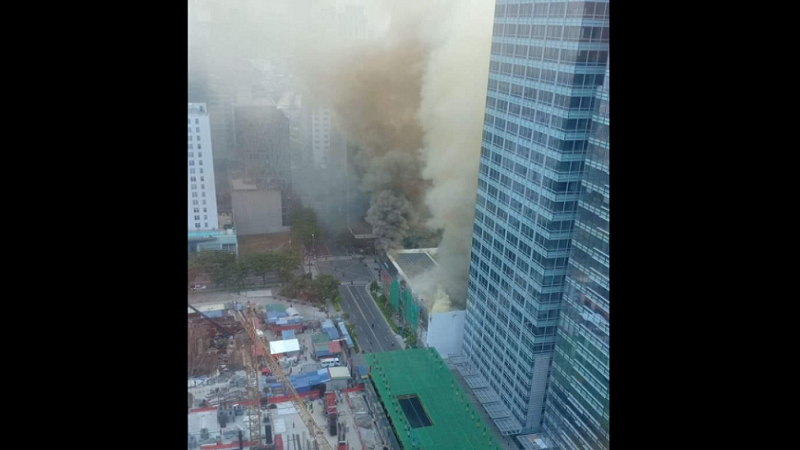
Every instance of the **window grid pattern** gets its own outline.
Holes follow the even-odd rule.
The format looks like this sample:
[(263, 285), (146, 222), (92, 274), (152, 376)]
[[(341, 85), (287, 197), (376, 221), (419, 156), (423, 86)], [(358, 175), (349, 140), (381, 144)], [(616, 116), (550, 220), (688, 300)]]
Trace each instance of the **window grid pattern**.
[(609, 268), (610, 238), (609, 219), (610, 215), (609, 162), (610, 151), (609, 130), (610, 125), (609, 88), (610, 65), (606, 64), (605, 82), (597, 91), (598, 109), (593, 119), (592, 133), (586, 159), (587, 173), (583, 182), (585, 193), (579, 203), (572, 254), (569, 263), (555, 355), (544, 423), (545, 430), (562, 448), (571, 449), (589, 448), (608, 449), (610, 444), (609, 427), (609, 352), (610, 290)]
[(497, 1), (493, 35), (469, 278), (463, 352), (471, 361), (519, 422), (525, 432), (538, 432), (542, 422), (532, 423), (529, 418), (540, 413), (543, 403), (531, 400), (535, 355), (554, 353), (562, 295), (568, 284), (569, 258), (573, 250), (573, 237), (580, 231), (575, 222), (576, 214), (592, 206), (583, 207), (588, 192), (596, 192), (597, 185), (581, 181), (599, 169), (585, 165), (587, 155), (603, 144), (592, 137), (603, 131), (593, 121), (603, 99), (597, 95), (598, 87), (607, 83), (608, 35), (608, 2)]

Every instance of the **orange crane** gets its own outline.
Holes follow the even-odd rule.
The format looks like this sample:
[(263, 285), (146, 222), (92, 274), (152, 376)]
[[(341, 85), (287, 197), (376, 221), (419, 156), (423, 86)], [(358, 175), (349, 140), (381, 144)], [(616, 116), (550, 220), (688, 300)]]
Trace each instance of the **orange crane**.
[(259, 337), (256, 331), (254, 316), (254, 311), (250, 304), (246, 315), (241, 312), (238, 312), (240, 318), (248, 335), (255, 344), (260, 347), (271, 370), (273, 375), (283, 384), (286, 391), (290, 393), (293, 400), (301, 417), (308, 427), (309, 431), (313, 435), (319, 450), (334, 450), (325, 437), (323, 430), (316, 423), (311, 414), (306, 407), (304, 401), (299, 395), (293, 386), (287, 375), (272, 355), (267, 344), (266, 338)]

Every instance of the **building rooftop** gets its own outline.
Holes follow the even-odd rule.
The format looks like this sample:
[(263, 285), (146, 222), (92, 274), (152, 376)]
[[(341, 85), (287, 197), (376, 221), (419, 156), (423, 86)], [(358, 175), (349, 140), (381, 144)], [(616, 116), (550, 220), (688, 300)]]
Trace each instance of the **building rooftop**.
[(501, 447), (473, 405), (434, 348), (368, 354), (363, 358), (370, 369), (370, 378), (381, 401), (384, 405), (398, 438), (405, 449), (420, 448), (431, 450), (459, 449), (464, 450), (497, 450)]
[(289, 339), (291, 340), (271, 341), (270, 344), (270, 354), (279, 354), (283, 353), (299, 351), (300, 347), (299, 340), (297, 339)]
[(207, 115), (207, 111), (206, 104), (204, 103), (188, 103), (188, 114), (197, 115)]
[(234, 229), (230, 229), (226, 230), (208, 230), (188, 231), (188, 239), (202, 239), (210, 237), (218, 237), (235, 235), (236, 234)]
[[(208, 312), (219, 311), (223, 311), (226, 309), (225, 304), (221, 303), (220, 304), (198, 305), (195, 306), (196, 309), (204, 313)], [(188, 315), (189, 314), (197, 313), (191, 308), (187, 307), (188, 311)]]
[(350, 378), (349, 370), (345, 367), (330, 367), (329, 369), (330, 377), (333, 379), (346, 378)]
[(436, 252), (435, 248), (429, 249), (398, 250), (387, 255), (390, 260), (407, 283), (410, 283), (412, 279), (421, 275), (435, 268), (438, 264), (433, 257)]

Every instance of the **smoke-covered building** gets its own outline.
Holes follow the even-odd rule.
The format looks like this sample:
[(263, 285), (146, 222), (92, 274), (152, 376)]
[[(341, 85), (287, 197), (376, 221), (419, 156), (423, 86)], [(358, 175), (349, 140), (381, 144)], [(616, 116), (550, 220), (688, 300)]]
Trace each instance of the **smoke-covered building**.
[(283, 224), (283, 213), (282, 196), (280, 190), (259, 188), (256, 184), (250, 184), (240, 179), (234, 179), (231, 183), (231, 196), (233, 212), (233, 219), (238, 235), (257, 235), (284, 232), (289, 231), (289, 227)]
[(434, 347), (444, 358), (461, 353), (465, 315), (464, 309), (450, 309), (449, 302), (444, 308), (438, 301), (437, 295), (444, 295), (444, 291), (437, 286), (431, 276), (438, 264), (434, 258), (437, 252), (436, 248), (391, 251), (386, 255), (391, 265), (385, 264), (381, 271), (381, 278), (391, 306), (401, 319), (405, 327), (415, 331), (417, 335), (418, 343), (425, 347)]
[(302, 205), (314, 209), (323, 227), (330, 230), (340, 230), (345, 226), (346, 194), (347, 173), (346, 166), (345, 142), (338, 127), (335, 114), (330, 107), (305, 100), (309, 96), (304, 96), (301, 108), (296, 115), (297, 119), (292, 122), (293, 144), (293, 188)]
[(215, 230), (219, 228), (218, 221), (215, 184), (213, 158), (209, 115), (206, 104), (202, 103), (188, 103), (188, 172), (187, 176), (188, 192), (188, 230)]
[(289, 118), (273, 104), (251, 104), (234, 107), (235, 133), (235, 141), (238, 157), (243, 166), (243, 177), (249, 180), (253, 180), (259, 189), (268, 189), (280, 191), (282, 210), (282, 226), (288, 226), (292, 197), (291, 193), (292, 185), (290, 132)]
[(484, 387), (475, 390), (477, 396), (486, 398), (484, 406), (495, 411), (493, 418), (503, 434), (536, 433), (542, 429), (544, 405), (556, 337), (556, 331), (581, 192), (592, 117), (597, 101), (594, 90), (604, 82), (609, 46), (609, 2), (569, 2), (498, 0), (496, 4), (478, 181), (463, 350), (476, 384)]

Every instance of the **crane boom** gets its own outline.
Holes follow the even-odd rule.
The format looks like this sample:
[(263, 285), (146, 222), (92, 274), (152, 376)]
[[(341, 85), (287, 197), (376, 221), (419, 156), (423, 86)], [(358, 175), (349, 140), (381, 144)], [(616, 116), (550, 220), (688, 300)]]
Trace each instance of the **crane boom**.
[(292, 399), (297, 406), (298, 412), (312, 434), (318, 446), (319, 450), (334, 450), (325, 437), (323, 431), (315, 422), (311, 414), (306, 407), (304, 401), (299, 395), (293, 386), (287, 375), (280, 366), (271, 353), (265, 339), (259, 338), (256, 332), (254, 322), (250, 316), (253, 312), (252, 307), (248, 309), (248, 315), (238, 312), (246, 332), (251, 338), (253, 342), (261, 348), (268, 364), (272, 372), (283, 384), (286, 390), (290, 392)]

